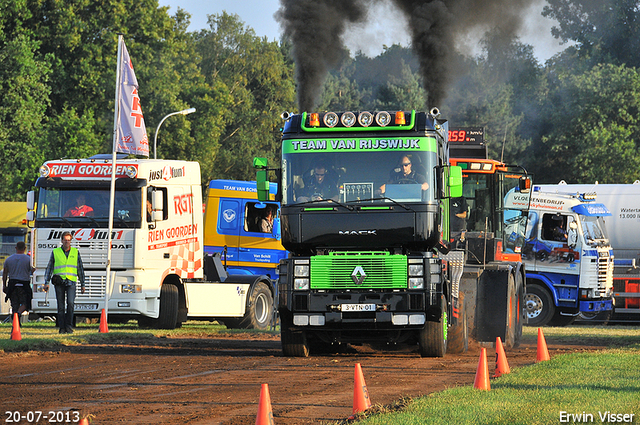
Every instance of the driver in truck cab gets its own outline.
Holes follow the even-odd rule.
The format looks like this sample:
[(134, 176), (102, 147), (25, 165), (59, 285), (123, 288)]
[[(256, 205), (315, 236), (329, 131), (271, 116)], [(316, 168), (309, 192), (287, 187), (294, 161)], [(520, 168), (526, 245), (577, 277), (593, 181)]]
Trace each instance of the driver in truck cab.
[[(392, 170), (389, 180), (387, 184), (421, 184), (423, 192), (429, 188), (429, 186), (425, 177), (414, 170), (412, 170), (412, 163), (411, 158), (407, 155), (403, 155), (400, 159), (398, 166)], [(386, 189), (386, 184), (384, 184), (379, 189), (382, 195), (384, 194)]]
[(298, 201), (303, 202), (313, 200), (331, 199), (338, 200), (338, 191), (337, 184), (332, 179), (327, 178), (328, 172), (327, 166), (322, 163), (318, 163), (313, 167), (311, 178), (306, 182)]

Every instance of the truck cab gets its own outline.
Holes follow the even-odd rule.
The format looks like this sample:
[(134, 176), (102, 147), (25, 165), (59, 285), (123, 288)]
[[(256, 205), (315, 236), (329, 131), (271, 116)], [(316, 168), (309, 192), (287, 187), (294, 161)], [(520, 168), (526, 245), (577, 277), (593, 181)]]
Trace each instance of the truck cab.
[[(281, 242), (280, 225), (280, 203), (274, 200), (278, 184), (272, 183), (269, 188), (270, 196), (268, 201), (258, 201), (256, 191), (256, 182), (225, 180), (212, 180), (209, 184), (206, 201), (204, 224), (204, 254), (219, 254), (229, 274), (255, 274), (266, 275), (273, 279), (277, 278), (277, 265), (287, 254)], [(266, 222), (270, 215), (271, 219), (269, 226)]]
[(595, 202), (595, 194), (569, 193), (535, 185), (532, 199), (522, 256), (527, 268), (527, 288), (526, 305), (530, 324), (535, 326), (550, 325), (562, 326), (571, 323), (580, 312), (591, 314), (612, 309), (613, 281), (613, 252), (608, 239), (603, 219), (611, 214), (605, 205)]

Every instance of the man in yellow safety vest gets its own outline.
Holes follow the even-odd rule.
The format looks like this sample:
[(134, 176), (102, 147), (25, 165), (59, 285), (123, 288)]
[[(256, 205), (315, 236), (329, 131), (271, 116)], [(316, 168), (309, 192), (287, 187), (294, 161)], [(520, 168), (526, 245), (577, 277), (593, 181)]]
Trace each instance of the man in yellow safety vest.
[(48, 291), (48, 285), (50, 281), (54, 284), (56, 295), (58, 313), (57, 314), (57, 323), (60, 333), (73, 333), (73, 326), (74, 305), (76, 294), (76, 286), (79, 281), (81, 288), (81, 293), (85, 293), (85, 278), (84, 271), (80, 254), (77, 248), (71, 246), (72, 234), (67, 231), (61, 235), (62, 246), (53, 250), (45, 273), (45, 291)]

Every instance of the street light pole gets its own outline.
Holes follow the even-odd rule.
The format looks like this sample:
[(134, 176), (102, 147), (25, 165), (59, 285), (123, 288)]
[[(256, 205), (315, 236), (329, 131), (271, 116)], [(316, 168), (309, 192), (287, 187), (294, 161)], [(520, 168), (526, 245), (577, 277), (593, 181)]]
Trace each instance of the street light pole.
[(188, 109), (182, 110), (177, 112), (171, 113), (162, 118), (162, 119), (158, 125), (155, 133), (154, 142), (154, 159), (157, 159), (157, 140), (158, 132), (163, 122), (169, 117), (175, 115), (185, 115), (190, 114), (197, 111), (196, 110), (195, 108), (190, 108)]

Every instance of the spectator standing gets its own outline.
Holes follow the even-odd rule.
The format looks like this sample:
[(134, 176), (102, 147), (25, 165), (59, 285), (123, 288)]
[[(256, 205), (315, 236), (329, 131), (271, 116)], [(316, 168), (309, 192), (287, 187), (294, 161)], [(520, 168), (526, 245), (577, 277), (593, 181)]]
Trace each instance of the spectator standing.
[(30, 284), (30, 279), (31, 275), (34, 270), (31, 265), (31, 259), (29, 255), (25, 254), (26, 248), (25, 242), (21, 241), (16, 244), (15, 249), (16, 253), (8, 257), (4, 262), (3, 275), (3, 291), (6, 295), (6, 299), (10, 299), (12, 309), (12, 313), (17, 313), (20, 317), (24, 311), (30, 311), (32, 296), (32, 290)]
[(50, 281), (54, 284), (56, 295), (58, 313), (57, 314), (57, 322), (60, 333), (73, 333), (73, 328), (74, 305), (76, 294), (76, 286), (79, 281), (81, 288), (81, 293), (85, 293), (85, 278), (83, 266), (80, 254), (77, 248), (71, 246), (72, 234), (67, 231), (61, 235), (62, 246), (53, 250), (45, 273), (45, 289), (47, 292)]

